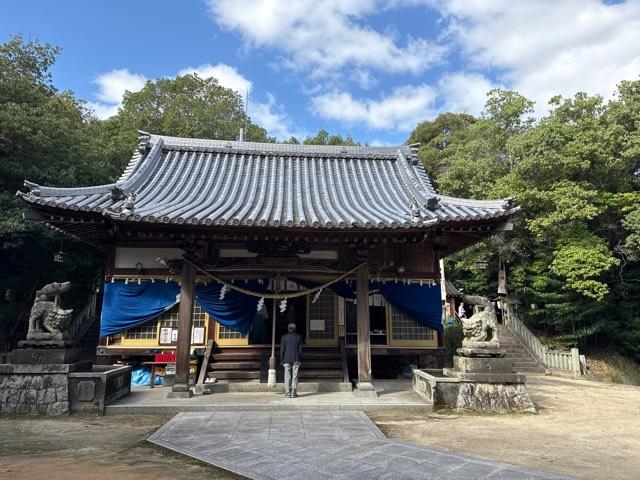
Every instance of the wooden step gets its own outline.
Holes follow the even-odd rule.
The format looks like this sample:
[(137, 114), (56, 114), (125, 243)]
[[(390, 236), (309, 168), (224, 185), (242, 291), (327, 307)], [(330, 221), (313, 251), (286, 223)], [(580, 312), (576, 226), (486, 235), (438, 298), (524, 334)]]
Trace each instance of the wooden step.
[(213, 361), (231, 361), (244, 360), (248, 361), (253, 360), (260, 360), (262, 356), (260, 352), (225, 352), (221, 353), (215, 353), (210, 356)]
[(333, 378), (338, 379), (343, 379), (343, 374), (341, 370), (301, 370), (299, 373), (300, 378), (307, 379)]
[(260, 361), (242, 361), (236, 362), (219, 361), (215, 362), (211, 362), (209, 365), (209, 370), (251, 370), (260, 369), (261, 365)]
[(254, 371), (220, 370), (222, 371), (211, 371), (207, 372), (207, 377), (212, 378), (230, 380), (260, 380), (260, 370)]
[(301, 369), (342, 369), (342, 365), (341, 361), (315, 361), (311, 362), (303, 359), (301, 365)]

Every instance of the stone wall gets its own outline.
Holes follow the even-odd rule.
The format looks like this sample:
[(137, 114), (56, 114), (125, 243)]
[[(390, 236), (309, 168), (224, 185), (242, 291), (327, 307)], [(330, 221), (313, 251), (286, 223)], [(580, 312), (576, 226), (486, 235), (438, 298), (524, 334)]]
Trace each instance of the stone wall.
[(69, 396), (67, 375), (63, 373), (49, 373), (41, 374), (35, 372), (31, 373), (11, 374), (0, 373), (0, 412), (5, 413), (45, 414), (50, 415), (65, 415), (69, 413)]

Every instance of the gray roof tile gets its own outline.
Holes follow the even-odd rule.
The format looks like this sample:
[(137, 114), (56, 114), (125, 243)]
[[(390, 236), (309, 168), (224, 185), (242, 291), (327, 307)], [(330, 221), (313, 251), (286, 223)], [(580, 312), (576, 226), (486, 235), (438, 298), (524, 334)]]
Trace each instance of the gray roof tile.
[[(108, 185), (74, 188), (52, 188), (24, 182), (32, 191), (21, 194), (28, 202), (52, 206), (56, 208), (99, 212), (121, 221), (211, 225), (231, 225), (312, 228), (390, 228), (419, 227), (443, 221), (467, 221), (506, 217), (515, 212), (509, 199), (492, 201), (471, 200), (437, 195), (416, 155), (416, 146), (377, 147), (295, 145), (182, 138), (144, 134), (140, 152), (136, 152), (118, 182)], [(136, 194), (134, 213), (128, 216), (121, 212), (125, 199), (113, 200), (113, 188)], [(413, 218), (411, 205), (414, 197), (420, 208), (420, 219)], [(436, 209), (426, 208), (427, 202), (435, 197), (439, 201)]]

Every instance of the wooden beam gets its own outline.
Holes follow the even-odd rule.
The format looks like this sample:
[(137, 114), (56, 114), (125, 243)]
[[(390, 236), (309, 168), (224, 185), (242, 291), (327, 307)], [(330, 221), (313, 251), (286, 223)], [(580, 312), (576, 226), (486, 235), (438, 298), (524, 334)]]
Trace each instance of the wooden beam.
[(369, 304), (368, 300), (369, 292), (369, 265), (365, 262), (357, 271), (356, 278), (357, 300), (357, 337), (358, 349), (357, 353), (358, 361), (358, 382), (371, 382), (372, 378), (371, 369), (370, 323), (369, 316)]
[(176, 351), (176, 358), (175, 381), (171, 391), (178, 393), (183, 393), (187, 395), (190, 393), (189, 384), (189, 366), (190, 358), (193, 303), (195, 279), (195, 273), (192, 264), (188, 262), (183, 262), (182, 272), (178, 325), (178, 333)]

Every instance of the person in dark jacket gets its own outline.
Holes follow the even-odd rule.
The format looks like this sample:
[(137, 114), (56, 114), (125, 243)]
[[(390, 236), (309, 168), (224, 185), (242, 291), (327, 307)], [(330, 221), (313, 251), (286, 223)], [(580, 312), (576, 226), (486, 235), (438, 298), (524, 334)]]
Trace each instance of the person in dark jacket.
[(288, 333), (282, 336), (280, 343), (280, 359), (285, 371), (285, 393), (289, 398), (293, 398), (297, 397), (296, 388), (297, 390), (298, 372), (302, 357), (303, 345), (301, 335), (296, 332), (296, 326), (293, 322), (288, 325)]

